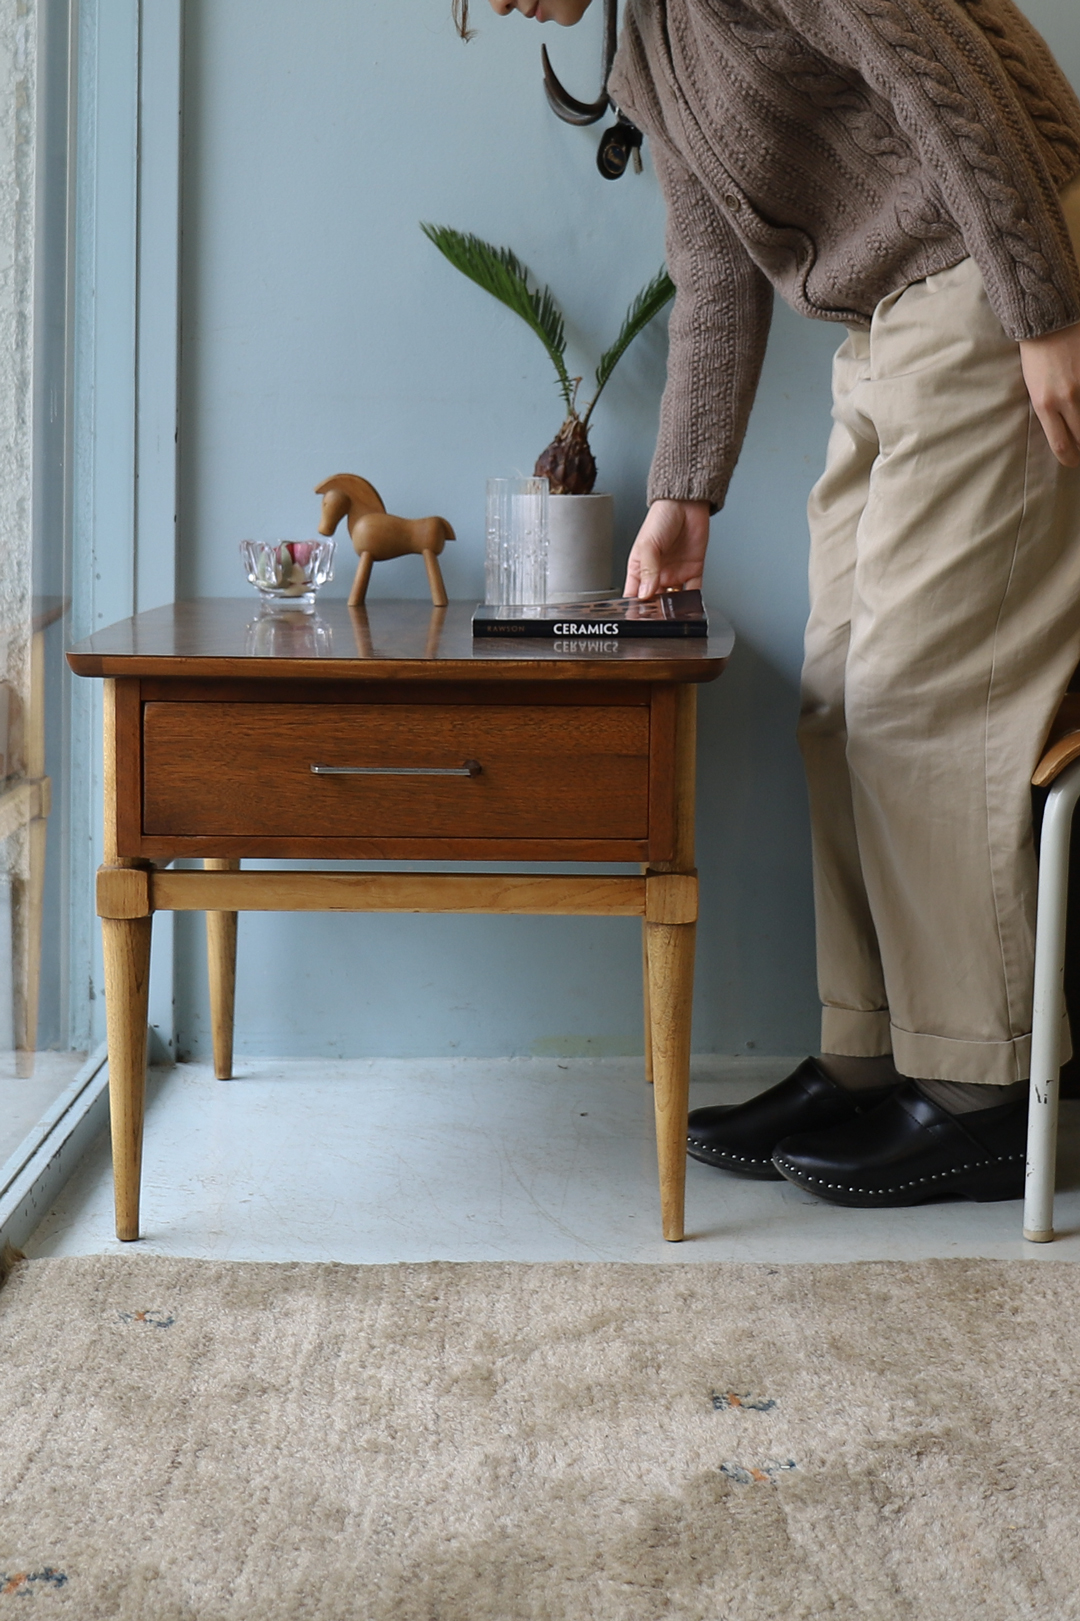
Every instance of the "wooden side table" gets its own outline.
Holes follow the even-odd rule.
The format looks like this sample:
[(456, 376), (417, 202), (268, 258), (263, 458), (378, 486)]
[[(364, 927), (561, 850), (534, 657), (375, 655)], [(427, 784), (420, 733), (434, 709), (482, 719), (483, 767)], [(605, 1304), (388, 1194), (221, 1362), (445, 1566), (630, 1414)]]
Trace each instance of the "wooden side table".
[[(643, 921), (647, 1068), (654, 1083), (663, 1233), (668, 1240), (682, 1239), (694, 941), (698, 902), (694, 852), (695, 685), (719, 675), (733, 643), (726, 625), (710, 638), (616, 643), (472, 641), (469, 603), (432, 610), (425, 602), (376, 602), (361, 610), (325, 602), (316, 615), (262, 615), (254, 601), (205, 600), (144, 613), (92, 636), (67, 655), (77, 675), (105, 677), (105, 860), (97, 879), (104, 943), (117, 1237), (138, 1238), (151, 920), (156, 909), (207, 912), (216, 1074), (230, 1075), (238, 911), (336, 910), (639, 916)], [(242, 858), (639, 863), (640, 875), (239, 871)], [(183, 856), (202, 858), (203, 870), (165, 870)]]

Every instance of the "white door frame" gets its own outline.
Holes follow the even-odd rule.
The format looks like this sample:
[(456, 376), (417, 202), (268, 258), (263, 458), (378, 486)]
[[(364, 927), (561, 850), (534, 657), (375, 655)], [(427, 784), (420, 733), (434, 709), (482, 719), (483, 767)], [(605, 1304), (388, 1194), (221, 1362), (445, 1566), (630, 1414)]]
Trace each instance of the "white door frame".
[[(75, 403), (71, 635), (78, 639), (118, 619), (174, 600), (177, 562), (179, 317), (183, 0), (72, 0), (78, 5), (75, 245)], [(97, 682), (75, 680), (72, 700), (70, 781), (71, 1045), (91, 1048), (104, 1038), (103, 973), (94, 902), (94, 876), (102, 851), (101, 690)], [(155, 921), (150, 1017), (157, 1060), (174, 1057), (172, 918)]]

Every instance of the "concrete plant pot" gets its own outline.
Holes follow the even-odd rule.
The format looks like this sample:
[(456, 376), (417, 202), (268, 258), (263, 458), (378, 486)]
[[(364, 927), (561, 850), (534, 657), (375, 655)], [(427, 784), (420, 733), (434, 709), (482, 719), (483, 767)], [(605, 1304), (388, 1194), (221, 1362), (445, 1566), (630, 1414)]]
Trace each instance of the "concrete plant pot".
[(549, 540), (547, 586), (547, 599), (554, 602), (579, 593), (608, 594), (612, 589), (614, 522), (614, 499), (609, 493), (584, 495), (553, 495), (549, 497)]

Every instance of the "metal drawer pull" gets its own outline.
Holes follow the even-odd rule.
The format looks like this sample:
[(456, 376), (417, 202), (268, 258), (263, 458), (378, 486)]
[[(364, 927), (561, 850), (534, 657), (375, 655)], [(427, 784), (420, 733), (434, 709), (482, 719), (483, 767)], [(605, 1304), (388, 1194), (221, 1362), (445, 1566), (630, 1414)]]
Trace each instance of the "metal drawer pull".
[(310, 769), (312, 774), (323, 776), (365, 775), (474, 777), (482, 772), (482, 767), (478, 761), (471, 759), (465, 761), (461, 767), (451, 768), (384, 767), (358, 767), (311, 764)]

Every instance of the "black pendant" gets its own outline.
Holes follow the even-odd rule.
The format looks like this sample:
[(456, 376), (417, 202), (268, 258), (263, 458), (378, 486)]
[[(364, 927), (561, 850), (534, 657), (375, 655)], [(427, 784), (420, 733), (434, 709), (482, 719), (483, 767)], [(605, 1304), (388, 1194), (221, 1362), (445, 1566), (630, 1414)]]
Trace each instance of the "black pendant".
[(643, 139), (642, 132), (629, 122), (620, 118), (618, 122), (603, 135), (597, 154), (597, 166), (601, 175), (609, 179), (617, 179), (623, 175), (633, 158), (635, 170), (640, 171), (640, 150)]

